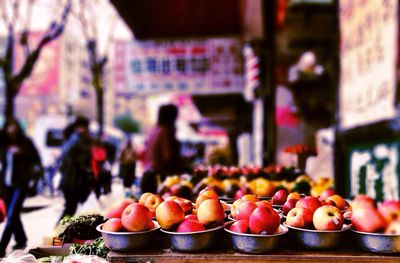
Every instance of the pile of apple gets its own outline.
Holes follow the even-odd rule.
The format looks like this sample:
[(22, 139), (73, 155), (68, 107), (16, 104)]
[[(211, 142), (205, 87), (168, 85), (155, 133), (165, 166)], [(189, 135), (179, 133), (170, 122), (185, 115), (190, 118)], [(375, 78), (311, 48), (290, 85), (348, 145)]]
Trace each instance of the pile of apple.
[(236, 200), (231, 207), (231, 217), (236, 220), (230, 227), (229, 229), (234, 232), (240, 233), (263, 234), (270, 235), (274, 234), (278, 231), (280, 223), (280, 217), (278, 213), (273, 208), (271, 202), (267, 201), (260, 201), (256, 195), (249, 194), (244, 196), (240, 199)]
[[(183, 200), (179, 197), (173, 196), (167, 198), (156, 208), (155, 213), (156, 218), (162, 229), (177, 232), (196, 232), (214, 228), (223, 225), (225, 217), (225, 213), (223, 204), (220, 201), (217, 193), (213, 189), (207, 188), (201, 191), (196, 200), (196, 204), (192, 204), (189, 200)], [(191, 206), (191, 209), (185, 209), (186, 205), (189, 206), (189, 202)]]
[(153, 220), (154, 215), (156, 207), (164, 200), (158, 195), (155, 195), (150, 193), (146, 193), (141, 197), (139, 201), (131, 198), (125, 198), (117, 202), (106, 211), (105, 216), (108, 220), (103, 224), (102, 230), (113, 232), (138, 232), (150, 230), (155, 228)]
[(323, 193), (319, 198), (311, 196), (302, 197), (299, 195), (293, 194), (289, 195), (282, 209), (283, 213), (287, 214), (286, 219), (286, 223), (288, 226), (306, 229), (314, 229), (322, 231), (340, 230), (343, 226), (345, 218), (351, 218), (351, 207), (347, 201), (343, 197), (332, 193)]
[(352, 224), (355, 230), (363, 232), (372, 233), (381, 233), (395, 235), (400, 235), (400, 201), (396, 201), (392, 200), (382, 202), (377, 205), (375, 201), (371, 198), (365, 195), (357, 195), (352, 202), (353, 212), (351, 220), (352, 220)]
[(106, 231), (115, 232), (138, 232), (147, 231), (155, 228), (155, 224), (152, 220), (152, 213), (147, 207), (142, 204), (138, 203), (137, 204), (135, 200), (123, 199), (115, 209), (114, 211), (110, 210), (105, 217), (109, 218), (102, 227), (102, 230)]

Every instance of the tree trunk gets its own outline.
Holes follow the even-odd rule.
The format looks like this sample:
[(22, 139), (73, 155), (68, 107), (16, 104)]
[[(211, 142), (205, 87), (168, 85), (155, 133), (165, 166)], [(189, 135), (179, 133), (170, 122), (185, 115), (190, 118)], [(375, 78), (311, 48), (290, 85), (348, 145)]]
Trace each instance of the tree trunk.
[(99, 127), (98, 132), (98, 137), (100, 140), (103, 134), (104, 124), (104, 107), (103, 88), (101, 87), (97, 87), (96, 89), (95, 87), (96, 93), (96, 98), (97, 114), (96, 112), (97, 117), (98, 127)]
[(14, 118), (15, 114), (14, 115), (15, 107), (15, 101), (16, 93), (14, 88), (10, 83), (6, 83), (5, 88), (5, 98), (4, 115), (6, 119)]

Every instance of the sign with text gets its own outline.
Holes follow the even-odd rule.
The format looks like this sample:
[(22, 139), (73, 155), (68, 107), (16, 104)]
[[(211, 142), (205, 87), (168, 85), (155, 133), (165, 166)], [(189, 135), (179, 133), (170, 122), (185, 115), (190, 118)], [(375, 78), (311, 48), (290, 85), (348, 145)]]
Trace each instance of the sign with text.
[(243, 80), (241, 54), (241, 43), (239, 39), (235, 38), (214, 38), (210, 39), (147, 41), (120, 42), (116, 44), (113, 65), (113, 71), (116, 91), (123, 94), (136, 93), (148, 93), (152, 92), (156, 93), (166, 91), (186, 91), (191, 92), (228, 91), (237, 92), (243, 90)]
[(341, 68), (340, 77), (340, 127), (346, 129), (368, 124), (394, 117), (396, 113), (395, 106), (396, 80), (397, 40), (398, 0), (375, 0), (371, 1), (359, 0), (340, 0), (340, 26), (341, 36), (340, 53), (340, 64)]
[(367, 143), (360, 145), (350, 145), (350, 148), (347, 154), (349, 158), (348, 170), (350, 177), (350, 195), (353, 197), (359, 194), (366, 194), (379, 201), (386, 200), (399, 200), (400, 196), (400, 141), (387, 141), (389, 142), (371, 143)]

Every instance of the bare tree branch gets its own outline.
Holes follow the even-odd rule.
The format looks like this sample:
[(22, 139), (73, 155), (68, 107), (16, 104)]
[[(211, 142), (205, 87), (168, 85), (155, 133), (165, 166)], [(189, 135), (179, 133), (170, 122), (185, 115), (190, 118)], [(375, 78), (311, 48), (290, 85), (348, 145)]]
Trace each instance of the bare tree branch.
[(68, 15), (71, 9), (71, 0), (68, 0), (64, 7), (64, 8), (60, 22), (53, 21), (45, 33), (42, 37), (37, 46), (32, 52), (30, 52), (26, 59), (24, 64), (18, 74), (13, 77), (13, 81), (20, 83), (31, 74), (33, 69), (36, 62), (39, 57), (42, 50), (45, 45), (59, 37), (62, 33), (66, 24)]
[(4, 60), (6, 61), (3, 68), (4, 72), (4, 74), (6, 77), (13, 74), (13, 65), (14, 41), (14, 30), (12, 25), (10, 24), (9, 23), (8, 34), (6, 44), (6, 48)]
[(33, 5), (35, 1), (36, 0), (29, 0), (27, 4), (26, 10), (26, 14), (25, 21), (22, 31), (20, 40), (20, 44), (21, 44), (24, 50), (25, 58), (27, 58), (28, 57), (30, 53), (29, 40), (29, 34), (30, 30), (29, 28), (31, 24), (32, 13)]
[(11, 20), (14, 27), (15, 28), (17, 29), (17, 24), (19, 19), (19, 15), (20, 1), (18, 0), (14, 0), (12, 3), (12, 20)]
[(0, 0), (0, 8), (1, 6), (0, 10), (2, 19), (4, 21), (6, 28), (8, 28), (10, 24), (10, 20), (7, 12), (7, 5), (6, 0)]

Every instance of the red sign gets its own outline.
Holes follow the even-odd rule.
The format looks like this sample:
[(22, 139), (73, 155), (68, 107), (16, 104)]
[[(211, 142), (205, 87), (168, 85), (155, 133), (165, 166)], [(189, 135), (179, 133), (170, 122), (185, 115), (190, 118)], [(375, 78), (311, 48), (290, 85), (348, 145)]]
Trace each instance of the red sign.
[[(20, 94), (30, 96), (44, 96), (53, 95), (59, 93), (59, 83), (60, 77), (59, 73), (60, 57), (60, 44), (59, 40), (55, 40), (44, 47), (36, 64), (31, 75), (24, 82), (21, 89)], [(16, 72), (20, 70), (25, 60), (25, 55), (21, 46), (17, 45), (15, 50)], [(29, 43), (31, 48), (35, 47), (42, 36), (43, 32), (35, 32), (29, 34)]]

